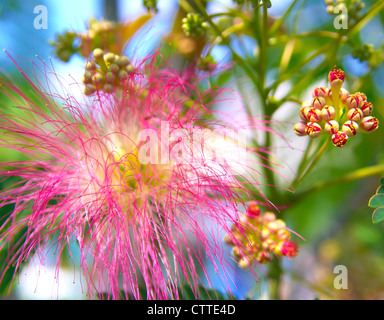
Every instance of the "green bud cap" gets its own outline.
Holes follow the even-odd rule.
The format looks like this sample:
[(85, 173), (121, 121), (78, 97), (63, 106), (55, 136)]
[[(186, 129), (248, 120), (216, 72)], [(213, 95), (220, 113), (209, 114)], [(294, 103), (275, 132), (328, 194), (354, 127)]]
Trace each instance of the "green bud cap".
[(114, 90), (114, 86), (112, 84), (108, 83), (106, 83), (103, 88), (104, 91), (108, 93), (112, 93)]
[(106, 82), (109, 83), (114, 83), (115, 79), (115, 75), (111, 72), (109, 70), (106, 74), (105, 79), (106, 77)]
[(89, 71), (97, 69), (96, 68), (96, 64), (92, 61), (88, 60), (85, 65), (85, 69)]
[(105, 62), (110, 63), (114, 63), (116, 58), (115, 54), (114, 54), (110, 52), (106, 54), (105, 53), (104, 58)]
[(128, 76), (128, 75), (127, 71), (121, 70), (118, 75), (118, 77), (122, 80), (126, 79)]
[(96, 73), (92, 78), (93, 82), (98, 85), (98, 84), (102, 84), (104, 81), (105, 80), (103, 75), (100, 73)]
[(98, 48), (96, 48), (95, 50), (94, 48), (93, 55), (95, 59), (99, 59), (103, 57), (104, 55), (104, 51), (102, 49)]
[(114, 73), (118, 73), (120, 69), (118, 65), (114, 63), (112, 64), (110, 64), (109, 67), (110, 71)]
[(92, 95), (96, 90), (96, 88), (94, 84), (87, 84), (84, 89), (84, 94), (88, 96)]
[(83, 76), (83, 83), (91, 83), (92, 81), (92, 73), (90, 71), (86, 71)]
[(116, 62), (119, 67), (123, 67), (127, 66), (130, 62), (128, 58), (125, 56), (121, 56), (117, 58), (116, 61)]

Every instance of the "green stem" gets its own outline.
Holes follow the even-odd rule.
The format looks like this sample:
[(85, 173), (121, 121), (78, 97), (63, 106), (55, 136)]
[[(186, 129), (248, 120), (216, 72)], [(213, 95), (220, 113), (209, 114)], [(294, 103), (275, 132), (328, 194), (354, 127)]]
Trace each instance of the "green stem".
[(300, 199), (319, 190), (338, 184), (355, 181), (361, 179), (372, 176), (380, 175), (384, 175), (384, 165), (376, 165), (356, 170), (348, 174), (333, 180), (324, 182), (320, 182), (314, 185), (310, 188), (296, 195), (295, 196), (295, 200)]

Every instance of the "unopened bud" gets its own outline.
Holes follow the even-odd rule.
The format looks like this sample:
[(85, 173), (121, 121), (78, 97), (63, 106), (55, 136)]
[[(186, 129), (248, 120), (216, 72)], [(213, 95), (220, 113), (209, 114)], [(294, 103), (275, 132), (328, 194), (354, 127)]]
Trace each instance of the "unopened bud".
[(321, 116), (324, 121), (329, 121), (335, 119), (335, 116), (336, 112), (334, 108), (335, 107), (330, 106), (326, 106), (322, 109), (321, 114)]
[(363, 99), (361, 95), (357, 94), (353, 94), (349, 96), (346, 101), (346, 106), (347, 104), (348, 109), (356, 108), (360, 108), (361, 107), (363, 103)]
[(307, 124), (304, 122), (299, 122), (294, 125), (294, 132), (299, 136), (303, 136), (307, 135), (306, 130)]
[(347, 116), (348, 119), (356, 122), (360, 122), (362, 120), (363, 116), (363, 112), (358, 108), (353, 108), (348, 111)]
[(105, 62), (110, 63), (116, 62), (115, 61), (115, 56), (116, 58), (115, 54), (114, 54), (111, 52), (110, 52), (106, 54), (105, 53), (104, 58)]
[(277, 220), (276, 219), (276, 217), (274, 213), (272, 212), (268, 212), (270, 211), (266, 212), (265, 212), (262, 217), (264, 222), (267, 223), (271, 221)]
[(322, 131), (322, 129), (320, 125), (316, 123), (312, 122), (310, 122), (307, 124), (306, 133), (312, 138), (316, 138), (320, 136)]
[(338, 132), (339, 130), (339, 123), (335, 120), (329, 120), (324, 126), (324, 131), (328, 134), (332, 135)]
[(364, 101), (361, 107), (361, 111), (363, 112), (363, 116), (365, 117), (370, 116), (373, 110), (373, 108), (372, 103), (365, 101)]
[(261, 211), (259, 206), (258, 206), (256, 202), (252, 201), (247, 208), (247, 212), (249, 216), (254, 217), (259, 216)]
[(331, 85), (331, 87), (335, 87), (340, 86), (344, 83), (345, 77), (345, 72), (339, 69), (335, 68), (329, 73), (329, 81)]
[(98, 48), (96, 48), (96, 50), (95, 48), (93, 52), (93, 56), (95, 59), (99, 59), (103, 57), (104, 55), (104, 51), (102, 49)]
[(342, 127), (342, 131), (346, 133), (348, 136), (352, 136), (356, 135), (359, 129), (359, 125), (355, 122), (351, 120), (345, 122)]
[(317, 97), (312, 100), (312, 104), (313, 108), (320, 110), (325, 106), (326, 102), (325, 98), (323, 97)]
[(371, 132), (377, 129), (379, 125), (379, 122), (377, 118), (370, 116), (366, 116), (368, 117), (364, 117), (361, 122), (360, 125), (361, 130), (365, 131), (366, 132)]
[(348, 135), (345, 133), (341, 131), (338, 132), (332, 135), (332, 140), (333, 144), (337, 147), (343, 147), (346, 143), (348, 139)]
[(316, 87), (313, 91), (312, 96), (313, 94), (313, 98), (321, 97), (323, 98), (327, 98), (328, 94), (328, 89), (321, 87)]

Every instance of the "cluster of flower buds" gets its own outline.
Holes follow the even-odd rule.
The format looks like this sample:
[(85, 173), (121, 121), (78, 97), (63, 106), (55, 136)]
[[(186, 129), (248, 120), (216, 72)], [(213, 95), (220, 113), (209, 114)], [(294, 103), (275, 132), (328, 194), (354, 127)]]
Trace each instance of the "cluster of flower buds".
[(330, 88), (319, 87), (314, 89), (313, 94), (313, 100), (308, 100), (303, 102), (299, 113), (302, 121), (295, 124), (294, 129), (295, 133), (300, 136), (308, 136), (312, 138), (317, 138), (323, 133), (330, 135), (333, 143), (337, 147), (343, 147), (346, 143), (349, 137), (356, 135), (359, 131), (368, 132), (372, 132), (378, 128), (379, 123), (376, 118), (371, 116), (373, 108), (372, 103), (368, 102), (365, 94), (359, 92), (351, 94), (340, 86), (344, 83), (345, 75), (343, 71), (336, 68), (329, 73)]
[(239, 266), (245, 269), (249, 267), (256, 261), (259, 263), (264, 264), (272, 260), (274, 255), (279, 256), (285, 256), (291, 258), (298, 255), (298, 247), (296, 243), (291, 241), (291, 232), (287, 229), (284, 221), (276, 218), (275, 214), (271, 212), (267, 212), (261, 213), (261, 209), (256, 203), (252, 202), (248, 207), (246, 213), (242, 215), (239, 222), (231, 226), (231, 232), (227, 234), (224, 238), (225, 243), (233, 247), (232, 253)]
[(348, 1), (342, 0), (326, 0), (324, 1), (327, 6), (327, 10), (329, 14), (335, 15), (339, 15), (340, 14), (340, 10), (336, 10), (341, 7), (339, 6), (344, 6), (346, 9), (348, 13), (348, 19), (350, 19), (353, 23), (357, 21), (359, 18), (360, 13), (365, 7), (365, 5), (363, 1), (359, 0), (346, 0)]
[(54, 52), (57, 57), (62, 61), (67, 62), (69, 61), (72, 55), (78, 51), (78, 50), (79, 49), (74, 47), (74, 42), (77, 36), (74, 32), (70, 31), (66, 31), (66, 32), (62, 34), (58, 34), (57, 33), (55, 42), (50, 42), (50, 46), (51, 45), (55, 47)]
[(202, 36), (204, 35), (206, 31), (208, 26), (207, 22), (205, 22), (202, 16), (197, 13), (188, 13), (186, 17), (182, 19), (182, 29), (186, 36), (191, 37), (197, 37)]
[(360, 60), (360, 62), (365, 62), (365, 60), (370, 68), (375, 68), (382, 64), (384, 61), (384, 52), (381, 48), (377, 48), (379, 49), (375, 50), (374, 46), (370, 44), (363, 44), (362, 46), (358, 46), (353, 49), (352, 54), (353, 57)]
[(156, 0), (143, 0), (143, 6), (146, 7), (147, 10), (151, 12), (151, 11), (158, 12), (157, 6), (157, 2), (159, 1)]
[(129, 75), (132, 71), (133, 67), (130, 63), (129, 59), (125, 56), (119, 56), (111, 52), (105, 53), (101, 48), (96, 48), (93, 52), (93, 59), (87, 61), (85, 68), (86, 70), (83, 77), (83, 83), (85, 84), (84, 93), (86, 95), (91, 95), (100, 90), (109, 93), (113, 92), (117, 88), (121, 87), (123, 82)]

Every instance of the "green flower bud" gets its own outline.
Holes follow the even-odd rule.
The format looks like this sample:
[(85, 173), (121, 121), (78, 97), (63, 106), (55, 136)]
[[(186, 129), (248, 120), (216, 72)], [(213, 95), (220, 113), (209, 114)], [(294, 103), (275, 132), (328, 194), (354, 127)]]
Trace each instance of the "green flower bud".
[(114, 83), (116, 77), (115, 76), (112, 72), (108, 71), (106, 74), (105, 79), (106, 77), (106, 82), (109, 83)]

